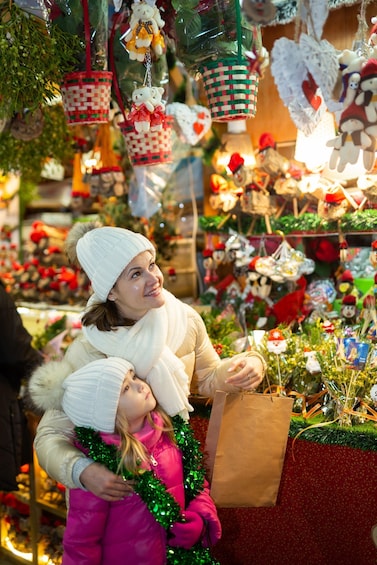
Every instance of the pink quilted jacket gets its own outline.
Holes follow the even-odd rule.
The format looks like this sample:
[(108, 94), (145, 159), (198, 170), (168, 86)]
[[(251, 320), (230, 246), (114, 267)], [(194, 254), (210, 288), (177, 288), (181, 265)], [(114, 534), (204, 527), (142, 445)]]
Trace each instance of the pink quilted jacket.
[[(69, 509), (63, 543), (64, 552), (62, 565), (136, 565), (162, 565), (166, 563), (166, 552), (167, 538), (165, 529), (158, 524), (139, 496), (135, 493), (118, 502), (107, 502), (86, 491), (79, 489), (72, 489), (69, 493)], [(155, 430), (148, 425), (138, 434), (138, 438), (146, 446), (154, 463), (153, 471), (161, 479), (183, 509), (184, 505), (184, 493), (182, 459), (180, 450), (159, 430)], [(206, 485), (205, 489), (190, 503), (190, 509), (200, 514), (206, 525), (206, 539), (203, 539), (203, 545), (215, 544), (221, 535), (221, 528), (215, 507)], [(119, 436), (108, 434), (102, 434), (103, 439), (108, 443), (119, 444)], [(160, 417), (154, 414), (155, 419)]]

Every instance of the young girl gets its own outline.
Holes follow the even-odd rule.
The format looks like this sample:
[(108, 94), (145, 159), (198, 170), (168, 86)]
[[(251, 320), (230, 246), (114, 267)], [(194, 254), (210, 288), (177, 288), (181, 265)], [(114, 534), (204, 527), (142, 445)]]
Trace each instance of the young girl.
[(75, 426), (73, 442), (93, 460), (104, 465), (121, 476), (134, 488), (122, 501), (107, 502), (88, 491), (77, 489), (70, 490), (66, 528), (63, 543), (63, 565), (123, 565), (204, 564), (215, 564), (209, 553), (209, 547), (221, 537), (221, 526), (205, 480), (198, 443), (193, 437), (190, 427), (179, 415), (171, 420), (157, 404), (149, 385), (135, 375), (132, 365), (123, 358), (110, 357), (91, 362), (58, 383), (50, 378), (50, 371), (45, 371), (46, 379), (40, 378), (39, 383), (46, 399), (46, 408), (63, 409)]

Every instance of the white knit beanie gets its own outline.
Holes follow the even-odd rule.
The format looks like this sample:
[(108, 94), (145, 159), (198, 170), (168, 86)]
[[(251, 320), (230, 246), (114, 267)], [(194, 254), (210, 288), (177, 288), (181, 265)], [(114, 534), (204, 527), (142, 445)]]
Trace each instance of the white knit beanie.
[(155, 249), (152, 243), (143, 235), (123, 228), (104, 226), (89, 231), (78, 240), (76, 248), (77, 256), (81, 266), (86, 273), (91, 283), (93, 289), (98, 298), (104, 302), (106, 301), (109, 293), (126, 266), (139, 254), (145, 251), (150, 251), (155, 258)]
[(102, 358), (89, 363), (68, 376), (63, 382), (64, 395), (62, 401), (62, 407), (64, 411), (74, 425), (93, 428), (97, 431), (113, 433), (115, 429), (116, 414), (123, 382), (128, 371), (134, 369), (132, 364), (125, 360), (117, 357)]

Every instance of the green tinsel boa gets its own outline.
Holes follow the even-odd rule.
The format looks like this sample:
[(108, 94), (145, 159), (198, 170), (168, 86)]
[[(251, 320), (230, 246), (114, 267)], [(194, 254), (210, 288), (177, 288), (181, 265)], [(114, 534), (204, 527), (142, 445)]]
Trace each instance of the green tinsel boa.
[[(122, 468), (122, 476), (126, 479), (134, 480), (134, 490), (142, 499), (157, 522), (167, 530), (176, 522), (183, 522), (180, 506), (174, 498), (166, 489), (165, 485), (149, 470), (144, 470), (135, 475)], [(199, 443), (194, 437), (191, 427), (180, 416), (176, 416), (172, 419), (176, 443), (182, 453), (183, 459), (184, 482), (186, 505), (192, 500), (203, 490), (204, 484), (205, 471), (202, 461), (203, 457), (199, 447)], [(120, 454), (116, 445), (105, 443), (98, 432), (90, 428), (76, 427), (75, 431), (77, 439), (84, 448), (88, 450), (88, 455), (93, 461), (103, 464), (114, 473), (118, 473), (120, 458)], [(217, 561), (212, 558), (208, 548), (203, 548), (199, 542), (189, 550), (167, 546), (167, 565), (220, 565)]]

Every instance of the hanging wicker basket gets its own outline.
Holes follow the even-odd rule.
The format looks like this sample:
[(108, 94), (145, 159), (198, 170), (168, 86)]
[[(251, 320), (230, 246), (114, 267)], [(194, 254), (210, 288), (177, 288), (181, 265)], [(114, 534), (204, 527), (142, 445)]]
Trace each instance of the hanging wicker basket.
[(158, 131), (149, 130), (148, 132), (136, 132), (132, 123), (128, 121), (121, 122), (119, 126), (124, 136), (130, 160), (133, 166), (151, 165), (170, 162), (172, 161), (172, 143), (171, 134), (174, 121), (174, 117), (166, 115), (162, 130)]
[(112, 72), (108, 71), (81, 71), (67, 74), (61, 87), (61, 91), (64, 110), (68, 124), (72, 125), (77, 124), (86, 124), (105, 123), (109, 121), (110, 102), (111, 98)]
[(85, 70), (75, 71), (70, 73), (65, 76), (61, 89), (62, 100), (65, 116), (69, 125), (107, 123), (109, 120), (111, 92), (113, 73), (104, 69), (100, 70), (93, 70), (91, 64), (91, 38), (89, 8), (89, 0), (81, 0), (83, 12), (85, 43)]
[(201, 69), (201, 73), (204, 87), (213, 122), (223, 122), (254, 117), (256, 112), (259, 78), (257, 74), (251, 73), (246, 60), (233, 58), (235, 59), (219, 60), (206, 63)]

